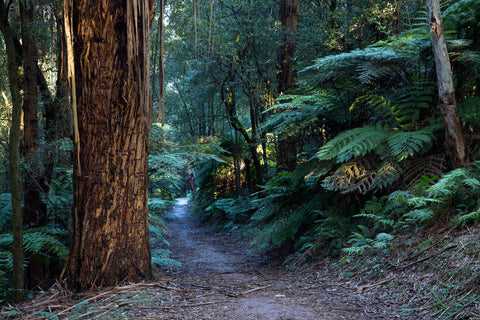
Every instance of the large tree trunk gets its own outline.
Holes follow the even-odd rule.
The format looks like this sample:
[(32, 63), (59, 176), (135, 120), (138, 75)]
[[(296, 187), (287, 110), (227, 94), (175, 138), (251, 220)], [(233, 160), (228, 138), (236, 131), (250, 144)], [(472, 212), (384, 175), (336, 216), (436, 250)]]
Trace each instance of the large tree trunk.
[[(149, 3), (145, 0), (113, 0), (107, 1), (75, 0), (72, 6), (65, 0), (66, 33), (70, 54), (72, 38), (74, 42), (74, 77), (70, 78), (75, 121), (77, 129), (74, 154), (74, 226), (68, 280), (73, 289), (81, 290), (94, 287), (115, 285), (122, 282), (151, 278), (151, 257), (149, 239), (147, 204), (148, 191), (147, 184), (147, 170), (148, 158), (147, 149), (151, 112), (148, 47), (149, 25)], [(72, 26), (73, 38), (69, 30)], [(69, 69), (72, 63), (69, 56)]]
[[(296, 45), (295, 44), (299, 11), (299, 0), (282, 0), (280, 10), (280, 17), (284, 32), (282, 39), (283, 43), (280, 49), (278, 61), (278, 89), (280, 94), (288, 93), (296, 88), (296, 81), (297, 75), (294, 66), (294, 57)], [(279, 136), (277, 148), (277, 167), (279, 171), (292, 171), (296, 169), (297, 137), (285, 134)]]
[(442, 117), (442, 121), (445, 133), (445, 148), (451, 163), (454, 168), (464, 167), (469, 160), (465, 150), (464, 141), (456, 105), (451, 66), (444, 35), (443, 22), (441, 16), (440, 6), (438, 0), (426, 0), (426, 4), (430, 28), (433, 51), (435, 59), (439, 97), (439, 101)]
[(23, 301), (24, 293), (23, 258), (23, 244), (22, 201), (22, 192), (19, 167), (20, 159), (19, 155), (20, 137), (21, 109), (21, 78), (20, 74), (21, 68), (21, 57), (15, 47), (15, 37), (8, 22), (8, 9), (2, 0), (0, 3), (0, 30), (3, 34), (7, 55), (7, 63), (9, 83), (12, 101), (12, 118), (10, 130), (9, 145), (9, 170), (11, 189), (12, 215), (13, 241), (12, 249), (13, 267), (12, 283), (13, 291), (13, 301), (17, 302)]

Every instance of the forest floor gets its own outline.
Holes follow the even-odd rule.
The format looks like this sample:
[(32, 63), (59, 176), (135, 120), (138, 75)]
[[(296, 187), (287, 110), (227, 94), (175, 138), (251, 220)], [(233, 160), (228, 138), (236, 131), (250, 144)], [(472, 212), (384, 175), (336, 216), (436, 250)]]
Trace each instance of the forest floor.
[(288, 271), (283, 268), (280, 261), (268, 255), (252, 254), (249, 246), (236, 235), (216, 234), (212, 229), (202, 225), (187, 205), (186, 199), (178, 199), (171, 216), (167, 219), (170, 232), (168, 239), (173, 258), (182, 263), (182, 267), (172, 267), (163, 275), (175, 280), (185, 292), (172, 294), (169, 301), (163, 301), (168, 308), (163, 311), (161, 319), (208, 319), (249, 320), (257, 319), (274, 320), (289, 320), (385, 319), (407, 319), (399, 315), (400, 307), (389, 302), (379, 293), (374, 290), (362, 292), (361, 287), (338, 274), (334, 274), (329, 267), (317, 267), (302, 271)]
[[(303, 269), (288, 270), (271, 254), (254, 253), (248, 243), (237, 234), (216, 233), (212, 228), (201, 224), (199, 217), (193, 214), (186, 199), (178, 199), (166, 220), (171, 233), (167, 237), (172, 257), (182, 264), (156, 270), (155, 282), (133, 284), (74, 295), (60, 283), (27, 302), (16, 306), (5, 306), (0, 313), (0, 319), (177, 319), (274, 320), (405, 319), (479, 319), (480, 292), (478, 284), (480, 277), (478, 246), (480, 231), (472, 229), (454, 237), (446, 231), (434, 238), (420, 242), (424, 247), (415, 246), (415, 251), (405, 248), (389, 254), (387, 261), (374, 256), (363, 261), (347, 265), (329, 262)], [(165, 243), (153, 242), (152, 249), (165, 249)], [(407, 244), (412, 239), (401, 239), (401, 244)]]

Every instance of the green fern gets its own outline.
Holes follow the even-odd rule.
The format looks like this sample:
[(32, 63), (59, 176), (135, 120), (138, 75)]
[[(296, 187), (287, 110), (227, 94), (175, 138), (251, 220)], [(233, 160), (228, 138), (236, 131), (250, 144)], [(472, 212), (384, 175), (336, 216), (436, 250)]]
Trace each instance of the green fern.
[(259, 133), (270, 132), (276, 134), (297, 133), (302, 129), (312, 126), (320, 126), (322, 119), (327, 118), (332, 122), (337, 123), (344, 123), (348, 115), (346, 108), (342, 108), (337, 94), (323, 89), (312, 94), (280, 96), (279, 99), (289, 99), (289, 103), (280, 103), (263, 112), (269, 115), (267, 119), (260, 128)]
[[(370, 47), (362, 50), (357, 50), (341, 54), (328, 56), (314, 60), (313, 64), (301, 71), (311, 73), (311, 81), (315, 83), (336, 82), (348, 80), (352, 76), (361, 81), (370, 81), (375, 78), (377, 79), (388, 73), (385, 70), (395, 64), (401, 64), (410, 57), (391, 49)], [(352, 68), (352, 66), (359, 66), (364, 66), (359, 68)], [(364, 64), (368, 64), (371, 68), (366, 68)]]
[(480, 222), (480, 202), (477, 209), (476, 210), (466, 214), (462, 214), (458, 217), (456, 218), (455, 223), (458, 227), (463, 227), (468, 224), (476, 224)]
[(387, 199), (387, 197), (383, 197), (379, 199), (374, 197), (370, 200), (369, 200), (361, 210), (359, 214), (353, 216), (359, 218), (366, 218), (373, 223), (372, 229), (374, 232), (383, 231), (390, 229), (394, 227), (396, 222), (391, 216), (391, 212), (389, 210), (385, 210), (385, 202)]
[(412, 224), (423, 223), (428, 221), (435, 217), (435, 212), (431, 209), (424, 208), (422, 209), (416, 209), (412, 210), (405, 214), (402, 218), (406, 222)]
[(412, 156), (419, 155), (427, 151), (431, 148), (434, 137), (432, 132), (436, 127), (430, 127), (418, 131), (410, 132), (398, 132), (391, 135), (388, 139), (387, 143), (390, 150), (391, 155), (400, 161)]
[(384, 128), (367, 126), (349, 130), (341, 133), (329, 141), (316, 153), (315, 157), (322, 161), (335, 159), (337, 163), (345, 162), (355, 157), (362, 156), (376, 149), (378, 145), (384, 142), (388, 136), (387, 132)]
[(180, 262), (170, 257), (171, 252), (169, 250), (165, 249), (156, 249), (152, 250), (152, 263), (157, 266), (159, 267), (172, 266), (178, 266), (176, 267), (182, 266)]

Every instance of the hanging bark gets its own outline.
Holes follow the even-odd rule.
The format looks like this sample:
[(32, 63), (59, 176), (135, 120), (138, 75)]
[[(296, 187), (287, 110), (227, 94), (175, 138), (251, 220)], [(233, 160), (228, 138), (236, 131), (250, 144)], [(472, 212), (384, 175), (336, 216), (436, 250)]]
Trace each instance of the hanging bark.
[(8, 22), (8, 8), (2, 0), (0, 3), (0, 30), (3, 35), (7, 56), (7, 64), (9, 84), (12, 101), (12, 115), (9, 140), (9, 170), (11, 189), (12, 215), (13, 243), (12, 248), (13, 270), (12, 280), (13, 294), (13, 301), (17, 303), (24, 299), (23, 253), (23, 236), (22, 201), (22, 192), (20, 176), (20, 154), (19, 156), (20, 140), (21, 106), (21, 77), (20, 73), (22, 66), (22, 60), (16, 48), (15, 36)]
[[(74, 220), (72, 246), (69, 261), (68, 281), (72, 289), (81, 290), (96, 287), (117, 285), (122, 282), (151, 278), (151, 255), (150, 250), (147, 205), (148, 190), (147, 185), (148, 175), (148, 134), (150, 129), (151, 105), (149, 82), (149, 67), (148, 44), (151, 13), (149, 2), (144, 0), (108, 1), (80, 0), (71, 2), (65, 0), (65, 29), (70, 48), (74, 38), (73, 65), (69, 56), (69, 67), (75, 73), (70, 79), (74, 112), (74, 121), (78, 127), (78, 139), (75, 143), (74, 180)], [(75, 121), (75, 112), (79, 118)]]
[(466, 153), (461, 126), (459, 119), (456, 105), (451, 66), (445, 39), (440, 7), (438, 0), (426, 0), (426, 4), (431, 36), (433, 53), (435, 58), (439, 100), (442, 117), (442, 121), (445, 134), (445, 148), (450, 160), (452, 166), (455, 168), (464, 167), (469, 161)]
[[(295, 45), (299, 10), (299, 0), (282, 0), (280, 10), (280, 17), (284, 32), (282, 38), (282, 44), (280, 48), (278, 60), (278, 90), (280, 94), (288, 93), (296, 88), (296, 81), (297, 75), (294, 66), (294, 59), (296, 44)], [(292, 171), (296, 169), (297, 139), (294, 135), (283, 134), (278, 137), (277, 152), (277, 167), (279, 171)]]

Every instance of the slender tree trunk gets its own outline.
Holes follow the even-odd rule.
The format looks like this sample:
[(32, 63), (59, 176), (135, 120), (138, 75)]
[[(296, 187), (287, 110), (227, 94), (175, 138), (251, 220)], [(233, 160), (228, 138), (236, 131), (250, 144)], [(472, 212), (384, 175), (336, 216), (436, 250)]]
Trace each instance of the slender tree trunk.
[(438, 0), (426, 0), (427, 11), (432, 43), (432, 47), (435, 59), (440, 107), (442, 116), (442, 121), (445, 133), (445, 148), (453, 167), (457, 168), (465, 166), (469, 161), (466, 153), (461, 126), (459, 119), (456, 105), (451, 66), (446, 45), (440, 7)]
[(228, 73), (226, 77), (222, 82), (220, 90), (221, 98), (223, 102), (226, 109), (230, 124), (235, 131), (235, 134), (240, 133), (248, 144), (250, 153), (256, 170), (256, 174), (257, 184), (263, 183), (263, 174), (262, 169), (256, 148), (257, 146), (257, 142), (255, 137), (251, 137), (238, 118), (236, 110), (236, 105), (235, 92), (228, 87), (228, 82), (233, 80), (233, 65), (231, 65)]
[[(278, 76), (278, 89), (280, 94), (288, 93), (296, 88), (296, 80), (297, 76), (294, 67), (294, 59), (296, 44), (295, 45), (299, 10), (299, 0), (282, 0), (280, 10), (280, 17), (282, 25), (284, 28), (283, 43), (280, 48), (278, 66), (279, 71)], [(293, 171), (296, 167), (297, 141), (295, 135), (280, 135), (278, 138), (277, 153), (277, 167), (279, 171)]]
[[(38, 157), (39, 143), (39, 136), (37, 106), (37, 52), (33, 30), (35, 30), (34, 19), (34, 8), (32, 3), (22, 0), (20, 3), (21, 30), (22, 36), (23, 58), (24, 91), (23, 100), (23, 122), (24, 126), (21, 153), (25, 162), (30, 165), (25, 168), (24, 181), (24, 200), (23, 221), (25, 228), (37, 228), (46, 225), (47, 221), (46, 206), (41, 199), (41, 191), (39, 187), (41, 181), (44, 173)], [(39, 286), (45, 281), (44, 264), (42, 257), (38, 254), (30, 256), (30, 261), (27, 269), (28, 283), (28, 287), (33, 289)]]
[[(122, 282), (151, 278), (151, 255), (150, 251), (147, 204), (148, 190), (147, 184), (148, 176), (148, 138), (151, 116), (148, 45), (151, 9), (147, 0), (106, 1), (86, 0), (65, 1), (65, 22), (69, 55), (73, 50), (74, 66), (69, 56), (69, 70), (73, 67), (74, 75), (68, 76), (71, 83), (74, 119), (78, 128), (74, 156), (74, 220), (72, 245), (69, 261), (68, 279), (72, 289), (81, 290), (96, 287), (117, 285)], [(73, 38), (75, 46), (72, 51)]]
[(160, 111), (159, 109), (161, 120), (162, 126), (166, 125), (165, 124), (165, 88), (164, 79), (165, 75), (164, 66), (164, 12), (165, 0), (159, 0), (160, 14), (159, 21), (158, 23), (160, 36), (159, 53), (158, 61), (159, 65), (159, 72), (158, 76), (159, 80), (159, 101)]
[(19, 151), (20, 143), (21, 103), (21, 75), (22, 59), (15, 47), (15, 38), (8, 22), (8, 9), (2, 0), (0, 3), (0, 30), (3, 34), (7, 55), (7, 64), (9, 83), (12, 101), (12, 117), (9, 141), (9, 170), (11, 189), (12, 213), (13, 243), (12, 249), (13, 265), (12, 285), (13, 287), (13, 301), (17, 303), (24, 299), (23, 255), (23, 239), (22, 198), (22, 192), (20, 176), (20, 169), (19, 165), (20, 161)]

